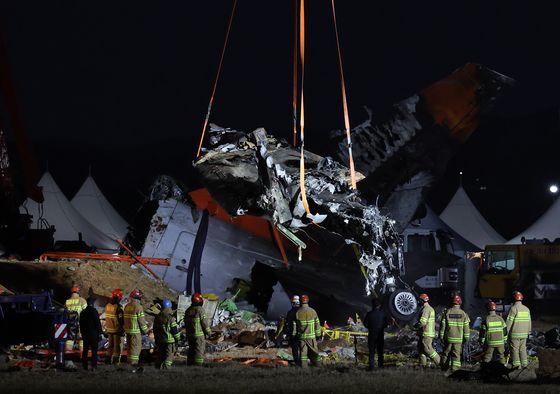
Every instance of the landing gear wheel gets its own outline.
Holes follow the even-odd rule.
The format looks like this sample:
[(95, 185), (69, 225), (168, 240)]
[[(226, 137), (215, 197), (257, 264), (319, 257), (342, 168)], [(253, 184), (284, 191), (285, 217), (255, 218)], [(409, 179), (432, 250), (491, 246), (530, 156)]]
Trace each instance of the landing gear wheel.
[(401, 321), (406, 322), (410, 321), (415, 318), (418, 306), (417, 300), (415, 295), (411, 292), (407, 290), (403, 289), (399, 289), (390, 294), (388, 301), (388, 308), (391, 315), (397, 320)]

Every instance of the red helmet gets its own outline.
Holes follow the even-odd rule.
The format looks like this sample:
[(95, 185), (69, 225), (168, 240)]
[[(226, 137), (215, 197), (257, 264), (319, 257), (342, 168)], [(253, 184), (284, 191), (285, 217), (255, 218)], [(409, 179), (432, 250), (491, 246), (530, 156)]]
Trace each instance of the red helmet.
[(192, 303), (201, 303), (203, 302), (203, 298), (201, 293), (194, 293), (191, 298)]
[(143, 293), (138, 289), (134, 289), (130, 294), (129, 298), (130, 297), (131, 298), (140, 300), (143, 296)]
[(429, 300), (429, 296), (425, 293), (423, 293), (419, 295), (419, 299), (424, 302), (428, 302)]
[(460, 296), (459, 295), (455, 295), (452, 300), (452, 303), (455, 305), (460, 305), (462, 304), (462, 300)]
[(514, 291), (513, 293), (513, 297), (515, 300), (516, 301), (522, 301), (523, 299), (523, 295), (522, 293), (518, 291)]
[(495, 305), (497, 304), (491, 301), (489, 303), (488, 301), (487, 307), (488, 311), (496, 311), (497, 306)]
[(300, 298), (300, 302), (303, 304), (308, 304), (309, 302), (309, 296), (304, 294)]
[(80, 287), (77, 285), (73, 285), (70, 290), (71, 293), (79, 293), (80, 291)]
[(111, 297), (114, 298), (118, 298), (119, 300), (123, 298), (123, 292), (119, 289), (114, 289), (111, 294)]

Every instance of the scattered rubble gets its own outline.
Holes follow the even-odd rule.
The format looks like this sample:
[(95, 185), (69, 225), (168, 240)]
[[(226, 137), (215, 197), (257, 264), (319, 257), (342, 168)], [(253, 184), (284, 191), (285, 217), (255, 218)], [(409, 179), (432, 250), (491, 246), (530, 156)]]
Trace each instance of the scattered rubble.
[(539, 379), (548, 380), (552, 380), (560, 382), (560, 350), (556, 349), (540, 349), (538, 353), (539, 368), (536, 372)]

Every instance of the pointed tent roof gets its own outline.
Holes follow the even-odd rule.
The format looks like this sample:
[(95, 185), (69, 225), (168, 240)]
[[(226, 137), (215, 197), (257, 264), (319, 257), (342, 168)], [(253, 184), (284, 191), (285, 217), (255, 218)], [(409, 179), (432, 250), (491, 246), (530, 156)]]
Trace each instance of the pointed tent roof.
[(521, 244), (521, 237), (525, 237), (527, 239), (541, 239), (546, 238), (551, 241), (557, 238), (560, 238), (560, 199), (556, 199), (555, 201), (544, 214), (525, 230), (507, 242), (509, 244)]
[(71, 204), (60, 189), (49, 172), (46, 172), (37, 184), (43, 188), (44, 201), (41, 205), (28, 198), (19, 210), (23, 212), (28, 211), (33, 217), (32, 228), (41, 227), (39, 222), (42, 218), (47, 221), (49, 225), (54, 225), (56, 230), (54, 234), (55, 241), (62, 240), (78, 240), (78, 232), (82, 233), (83, 240), (90, 245), (104, 251), (113, 251), (118, 249), (118, 245), (110, 238), (97, 229), (84, 218)]
[(440, 216), (443, 221), (463, 237), (483, 250), (486, 245), (493, 244), (501, 244), (505, 243), (505, 239), (499, 234), (494, 229), (484, 218), (474, 205), (463, 188), (459, 186), (455, 194), (443, 211)]
[(415, 229), (429, 230), (432, 231), (443, 230), (452, 236), (453, 249), (456, 251), (475, 251), (480, 250), (480, 248), (463, 237), (446, 224), (427, 204), (426, 209), (427, 211), (425, 217), (421, 218), (420, 220), (411, 222), (405, 230), (411, 232)]
[(86, 179), (81, 187), (71, 201), (72, 206), (77, 209), (80, 214), (99, 230), (109, 237), (114, 238), (121, 239), (126, 235), (128, 224), (113, 207), (103, 194), (90, 174)]

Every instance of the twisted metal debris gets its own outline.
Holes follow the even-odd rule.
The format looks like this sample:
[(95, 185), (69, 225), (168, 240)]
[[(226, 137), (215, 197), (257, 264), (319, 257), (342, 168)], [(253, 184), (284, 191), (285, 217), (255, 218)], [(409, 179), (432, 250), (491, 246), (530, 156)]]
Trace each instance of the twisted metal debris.
[[(350, 170), (329, 157), (324, 157), (305, 151), (306, 176), (305, 180), (311, 214), (307, 214), (303, 206), (299, 184), (299, 152), (284, 141), (267, 134), (263, 127), (247, 134), (211, 124), (210, 129), (210, 146), (194, 164), (214, 198), (232, 215), (250, 214), (266, 217), (285, 234), (302, 234), (307, 226), (319, 226), (344, 238), (347, 244), (356, 245), (357, 257), (366, 281), (366, 293), (376, 292), (382, 294), (392, 291), (403, 265), (401, 249), (401, 240), (395, 228), (395, 221), (381, 213), (377, 205), (368, 205), (358, 192), (349, 188)], [(358, 173), (359, 180), (364, 177)]]

